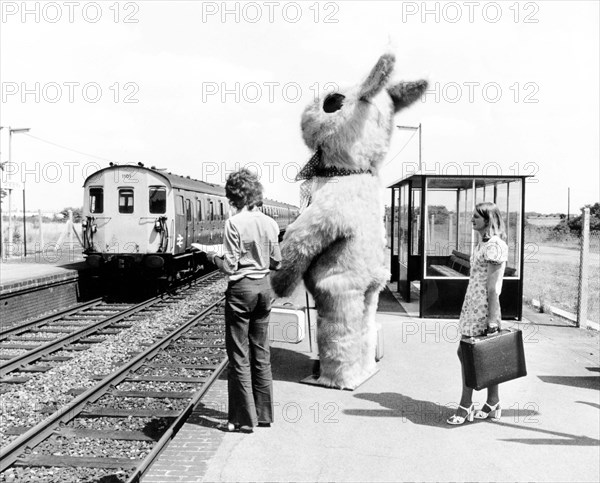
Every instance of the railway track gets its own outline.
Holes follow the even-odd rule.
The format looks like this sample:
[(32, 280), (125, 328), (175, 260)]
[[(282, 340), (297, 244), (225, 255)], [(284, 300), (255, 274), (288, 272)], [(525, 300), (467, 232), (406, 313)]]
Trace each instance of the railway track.
[[(135, 321), (146, 316), (149, 312), (159, 310), (179, 302), (185, 295), (185, 289), (183, 294), (171, 295), (159, 295), (136, 305), (108, 303), (99, 298), (79, 305), (61, 312), (0, 331), (0, 394), (9, 391), (8, 385), (28, 382), (31, 373), (44, 372), (52, 369), (54, 363), (61, 363), (73, 357), (64, 354), (70, 352), (74, 353), (88, 349), (94, 344), (102, 343), (106, 338), (132, 326)], [(200, 278), (189, 284), (188, 290), (193, 290), (209, 284), (220, 275), (213, 273)], [(60, 351), (63, 355), (51, 355)]]
[[(116, 368), (110, 374), (92, 375), (93, 385), (89, 387), (74, 387), (68, 392), (75, 397), (69, 403), (58, 408), (38, 408), (47, 417), (33, 426), (5, 428), (6, 433), (16, 437), (1, 449), (0, 475), (7, 481), (74, 481), (138, 481), (166, 444), (174, 435), (226, 365), (223, 305), (224, 298), (220, 295), (215, 301), (200, 311), (194, 309), (172, 330)], [(42, 472), (45, 479), (36, 479)]]

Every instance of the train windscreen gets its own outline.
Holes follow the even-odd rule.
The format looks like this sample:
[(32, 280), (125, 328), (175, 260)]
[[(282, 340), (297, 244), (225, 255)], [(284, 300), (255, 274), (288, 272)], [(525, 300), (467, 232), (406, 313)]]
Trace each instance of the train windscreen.
[(132, 188), (120, 188), (119, 191), (119, 213), (133, 213), (134, 209), (134, 193)]
[(149, 187), (149, 212), (153, 214), (164, 214), (166, 211), (166, 187)]
[(89, 205), (90, 213), (103, 213), (103, 206), (104, 202), (103, 195), (103, 188), (99, 187), (92, 187), (89, 191)]

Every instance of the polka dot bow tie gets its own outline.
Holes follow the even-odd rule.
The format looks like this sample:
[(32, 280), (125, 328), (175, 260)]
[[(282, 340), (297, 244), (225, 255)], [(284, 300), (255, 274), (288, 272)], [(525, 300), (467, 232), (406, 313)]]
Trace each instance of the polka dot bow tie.
[(315, 153), (301, 170), (300, 170), (295, 179), (297, 181), (311, 179), (315, 177), (328, 177), (345, 176), (355, 174), (366, 174), (364, 173), (372, 174), (371, 169), (351, 170), (335, 166), (322, 166), (322, 157), (323, 153), (319, 147)]

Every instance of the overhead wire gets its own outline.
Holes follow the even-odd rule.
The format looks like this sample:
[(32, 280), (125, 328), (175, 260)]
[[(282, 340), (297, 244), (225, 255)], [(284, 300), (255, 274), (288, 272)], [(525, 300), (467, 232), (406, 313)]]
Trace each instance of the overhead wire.
[(57, 143), (43, 139), (28, 133), (22, 133), (25, 135), (32, 138), (45, 143), (76, 153), (82, 155), (87, 156), (105, 161), (114, 163), (119, 164), (116, 161), (105, 158), (87, 153), (67, 147)]
[(389, 161), (384, 164), (384, 166), (386, 166), (400, 154), (407, 146), (415, 135), (417, 134), (418, 130), (415, 130), (413, 133), (402, 147)]

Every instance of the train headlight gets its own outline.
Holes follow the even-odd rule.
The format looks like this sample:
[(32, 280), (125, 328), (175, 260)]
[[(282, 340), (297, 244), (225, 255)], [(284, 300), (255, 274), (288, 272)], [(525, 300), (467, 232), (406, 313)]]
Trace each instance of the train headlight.
[(159, 234), (162, 230), (162, 224), (159, 218), (155, 222), (154, 227), (155, 231), (159, 232)]

